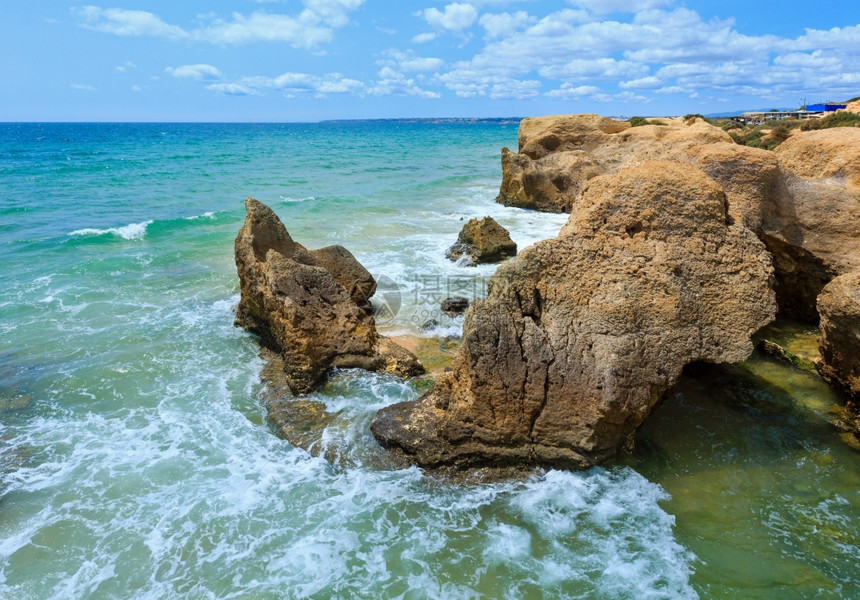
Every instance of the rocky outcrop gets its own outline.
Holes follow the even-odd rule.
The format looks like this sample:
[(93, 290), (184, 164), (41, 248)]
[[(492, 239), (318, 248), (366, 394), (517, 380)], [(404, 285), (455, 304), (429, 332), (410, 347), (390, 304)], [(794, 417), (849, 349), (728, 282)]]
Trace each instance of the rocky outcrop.
[(777, 291), (781, 312), (812, 321), (816, 320), (816, 299), (825, 285), (836, 276), (860, 270), (860, 128), (834, 128), (830, 129), (797, 133), (773, 150), (781, 171), (781, 188), (776, 196), (770, 219), (760, 235), (773, 255), (777, 276)]
[(848, 445), (860, 451), (860, 271), (838, 276), (827, 284), (818, 298), (818, 308), (820, 316), (820, 329), (819, 344), (820, 360), (816, 365), (820, 374), (830, 383), (844, 392), (848, 401), (845, 406), (836, 408), (834, 422), (843, 432), (840, 437)]
[(860, 129), (847, 127), (795, 133), (773, 151), (735, 145), (725, 132), (700, 120), (663, 119), (664, 124), (635, 127), (591, 114), (527, 119), (520, 124), (519, 153), (502, 150), (503, 175), (498, 201), (508, 205), (554, 212), (572, 212), (590, 179), (650, 160), (667, 160), (700, 167), (726, 191), (730, 217), (753, 230), (766, 245), (774, 260), (778, 304), (782, 314), (813, 322), (817, 321), (816, 298), (826, 283), (838, 275), (860, 269)]
[(446, 252), (446, 257), (455, 261), (463, 259), (470, 265), (499, 262), (517, 254), (517, 244), (511, 240), (509, 232), (500, 225), (492, 218), (488, 216), (482, 219), (473, 218), (464, 225), (455, 244)]
[(594, 177), (647, 161), (674, 160), (690, 148), (701, 145), (733, 141), (727, 133), (698, 119), (687, 122), (680, 119), (664, 119), (663, 124), (632, 127), (627, 123), (591, 114), (525, 118), (519, 126), (518, 154), (502, 149), (502, 181), (497, 201), (506, 205), (552, 212), (570, 212), (587, 182)]
[(838, 276), (827, 284), (818, 298), (818, 309), (820, 316), (820, 325), (819, 349), (821, 356), (821, 361), (818, 365), (819, 372), (828, 380), (844, 390), (859, 414), (860, 412), (860, 271)]
[[(638, 427), (664, 392), (676, 381), (685, 365), (696, 361), (731, 362), (745, 359), (752, 350), (751, 334), (772, 320), (775, 312), (771, 262), (763, 245), (750, 230), (728, 217), (724, 190), (700, 170), (673, 162), (648, 163), (591, 179), (560, 237), (537, 243), (502, 265), (490, 281), (488, 298), (476, 301), (466, 313), (462, 343), (451, 372), (443, 375), (432, 391), (418, 400), (382, 408), (371, 428), (380, 443), (410, 461), (428, 468), (527, 465), (586, 467), (611, 456)], [(564, 147), (565, 140), (545, 140), (538, 145)]]
[(423, 369), (417, 359), (407, 351), (377, 334), (373, 317), (361, 308), (367, 301), (366, 291), (376, 286), (371, 276), (348, 251), (338, 246), (311, 252), (293, 240), (280, 220), (270, 208), (250, 197), (245, 200), (247, 216), (235, 242), (235, 256), (240, 282), (241, 297), (236, 313), (235, 324), (257, 335), (265, 346), (281, 355), (288, 385), (294, 394), (309, 392), (316, 388), (331, 367), (355, 367), (378, 371), (385, 370), (405, 376), (419, 374)]

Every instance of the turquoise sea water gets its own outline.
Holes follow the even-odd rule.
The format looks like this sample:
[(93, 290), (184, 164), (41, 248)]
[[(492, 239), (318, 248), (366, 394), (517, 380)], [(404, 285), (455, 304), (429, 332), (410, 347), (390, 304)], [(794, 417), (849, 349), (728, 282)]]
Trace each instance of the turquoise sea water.
[[(465, 220), (490, 214), (509, 229), (521, 248), (556, 233), (566, 218), (502, 207), (493, 202), (500, 181), (499, 148), (516, 146), (516, 124), (356, 123), (298, 124), (0, 124), (0, 247), (3, 256), (0, 295), (0, 598), (92, 598), (843, 598), (860, 598), (860, 455), (842, 445), (827, 421), (834, 395), (815, 377), (757, 356), (740, 366), (694, 369), (668, 397), (641, 433), (635, 454), (583, 473), (552, 471), (524, 482), (469, 485), (433, 481), (416, 469), (392, 470), (369, 434), (369, 424), (379, 407), (419, 396), (420, 385), (356, 371), (339, 371), (315, 397), (340, 416), (321, 439), (339, 455), (333, 463), (292, 446), (270, 433), (260, 401), (260, 361), (254, 338), (231, 325), (238, 289), (231, 245), (244, 217), (243, 198), (249, 194), (273, 207), (296, 240), (311, 248), (339, 242), (347, 247), (383, 282), (381, 298), (396, 313), (379, 324), (388, 333), (443, 336), (460, 328), (435, 310), (444, 296), (481, 294), (493, 267), (465, 268), (443, 258)], [(441, 321), (436, 330), (421, 334), (419, 326), (431, 317)]]

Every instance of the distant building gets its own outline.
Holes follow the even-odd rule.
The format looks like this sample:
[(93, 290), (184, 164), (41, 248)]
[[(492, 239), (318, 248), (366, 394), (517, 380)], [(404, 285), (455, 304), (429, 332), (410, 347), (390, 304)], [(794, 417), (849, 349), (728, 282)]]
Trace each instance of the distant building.
[[(730, 118), (743, 124), (762, 124), (766, 122), (785, 119), (806, 119), (822, 117), (825, 114), (823, 110), (813, 110), (814, 106), (825, 106), (823, 105), (813, 105), (807, 106), (807, 110), (787, 111), (748, 112)], [(839, 105), (827, 105), (830, 106), (841, 106)]]
[(807, 105), (806, 110), (812, 112), (835, 112), (838, 110), (847, 108), (847, 104), (833, 103), (825, 103), (819, 104)]

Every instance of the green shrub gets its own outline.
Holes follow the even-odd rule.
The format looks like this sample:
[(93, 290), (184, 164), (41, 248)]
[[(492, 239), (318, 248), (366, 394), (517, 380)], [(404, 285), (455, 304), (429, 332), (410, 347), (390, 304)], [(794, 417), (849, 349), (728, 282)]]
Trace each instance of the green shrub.
[(817, 130), (822, 128), (821, 121), (823, 119), (817, 118), (813, 118), (804, 120), (800, 127), (800, 131), (806, 131)]
[(652, 125), (665, 126), (665, 123), (658, 122), (650, 120), (640, 116), (633, 116), (630, 120), (631, 127), (634, 127), (648, 125)]
[(860, 125), (860, 114), (844, 111), (837, 112), (820, 119), (821, 128), (844, 127), (849, 126), (856, 126)]
[(696, 118), (700, 118), (707, 121), (707, 120), (702, 114), (696, 113), (689, 113), (691, 114), (686, 114), (683, 118), (685, 121)]

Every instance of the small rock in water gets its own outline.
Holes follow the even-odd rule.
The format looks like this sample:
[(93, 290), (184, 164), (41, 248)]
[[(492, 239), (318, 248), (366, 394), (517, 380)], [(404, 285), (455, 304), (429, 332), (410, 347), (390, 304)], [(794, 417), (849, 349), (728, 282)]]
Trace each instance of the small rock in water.
[(442, 311), (450, 316), (461, 314), (469, 307), (469, 300), (464, 297), (449, 297), (442, 302), (440, 307)]
[(509, 232), (499, 225), (492, 217), (488, 216), (480, 220), (475, 218), (466, 223), (460, 233), (457, 242), (446, 252), (446, 257), (455, 262), (462, 258), (471, 266), (478, 264), (500, 262), (517, 254), (517, 244), (511, 240)]

